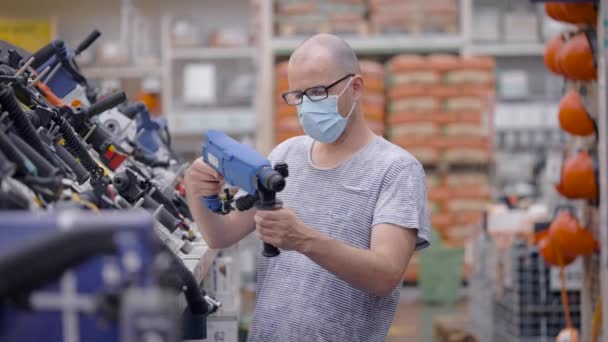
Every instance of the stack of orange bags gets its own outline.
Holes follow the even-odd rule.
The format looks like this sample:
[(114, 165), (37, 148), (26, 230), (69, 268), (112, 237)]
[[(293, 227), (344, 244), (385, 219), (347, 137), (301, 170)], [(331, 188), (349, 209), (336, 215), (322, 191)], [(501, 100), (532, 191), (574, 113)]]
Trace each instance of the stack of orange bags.
[[(432, 225), (440, 234), (446, 245), (464, 246), (472, 230), (479, 225), (482, 211), (490, 198), (489, 169), (478, 166), (490, 164), (492, 158), (488, 119), (493, 109), (493, 101), (495, 90), (494, 59), (482, 57), (461, 57), (450, 55), (399, 55), (387, 62), (388, 79), (387, 84), (388, 104), (387, 123), (387, 135), (391, 141), (413, 154), (427, 167), (427, 183)], [(456, 164), (459, 171), (453, 171)]]
[(362, 100), (362, 111), (371, 129), (377, 134), (384, 135), (385, 131), (385, 118), (386, 108), (385, 85), (385, 75), (384, 66), (377, 62), (369, 60), (360, 60), (360, 66), (365, 88), (365, 94)]
[(432, 55), (428, 57), (409, 55), (400, 55), (390, 60), (387, 65), (387, 69), (390, 74), (388, 84), (388, 112), (389, 138), (412, 153), (424, 164), (435, 164), (441, 161), (451, 164), (484, 164), (491, 160), (491, 148), (484, 120), (492, 109), (494, 90), (494, 59), (480, 57), (462, 58), (450, 55)]

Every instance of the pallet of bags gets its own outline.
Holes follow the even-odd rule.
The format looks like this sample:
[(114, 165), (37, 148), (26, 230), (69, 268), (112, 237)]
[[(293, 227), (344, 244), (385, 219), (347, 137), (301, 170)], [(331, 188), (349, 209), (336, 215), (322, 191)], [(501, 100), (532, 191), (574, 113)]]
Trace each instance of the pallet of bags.
[(368, 24), (365, 18), (367, 11), (367, 6), (363, 0), (330, 0), (326, 1), (318, 0), (314, 1), (292, 0), (279, 0), (276, 5), (275, 21), (277, 26), (278, 36), (311, 35), (317, 33), (347, 34), (368, 35)]
[(403, 33), (410, 34), (437, 33), (456, 33), (459, 29), (459, 6), (457, 0), (369, 0), (369, 13), (371, 32), (379, 34)]
[(388, 80), (388, 135), (393, 142), (407, 149), (424, 163), (429, 164), (441, 162), (448, 163), (481, 164), (489, 162), (491, 158), (491, 146), (488, 137), (486, 117), (491, 108), (494, 94), (494, 63), (492, 59), (482, 58), (462, 58), (451, 55), (432, 55), (428, 57), (405, 55), (392, 58), (387, 64)]

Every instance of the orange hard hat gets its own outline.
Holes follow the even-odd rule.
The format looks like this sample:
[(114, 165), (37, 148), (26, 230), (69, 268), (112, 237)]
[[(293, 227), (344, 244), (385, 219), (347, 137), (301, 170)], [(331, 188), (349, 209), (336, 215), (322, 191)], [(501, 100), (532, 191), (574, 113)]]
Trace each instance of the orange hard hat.
[(544, 58), (544, 62), (547, 69), (555, 74), (559, 74), (563, 75), (563, 73), (559, 67), (559, 65), (557, 62), (557, 57), (559, 52), (565, 43), (565, 39), (563, 34), (559, 33), (553, 37), (550, 41), (548, 41), (545, 47)]
[(582, 96), (575, 90), (569, 90), (562, 98), (559, 104), (559, 120), (561, 128), (565, 131), (573, 135), (582, 136), (587, 136), (593, 134), (595, 131), (595, 123), (591, 118), (584, 105)]
[(596, 173), (593, 160), (588, 152), (583, 151), (577, 154), (570, 156), (564, 163), (562, 167), (561, 182), (556, 184), (556, 188), (559, 193), (565, 197), (571, 199), (598, 199), (598, 184), (596, 180)]
[(590, 255), (598, 248), (598, 244), (589, 231), (581, 226), (575, 216), (568, 211), (560, 211), (549, 227), (549, 235), (552, 241), (562, 253), (570, 255)]
[(589, 2), (590, 3), (545, 3), (545, 10), (548, 16), (556, 20), (573, 24), (594, 24), (597, 19), (597, 9), (595, 5)]
[(588, 81), (596, 79), (597, 73), (593, 52), (589, 40), (590, 36), (583, 32), (580, 32), (566, 41), (559, 51), (557, 57), (557, 61), (559, 68), (568, 78), (580, 81)]
[(544, 238), (541, 238), (538, 244), (539, 252), (545, 261), (547, 263), (554, 266), (565, 266), (573, 262), (576, 258), (576, 256), (563, 253), (563, 252), (558, 249), (549, 235), (548, 233)]

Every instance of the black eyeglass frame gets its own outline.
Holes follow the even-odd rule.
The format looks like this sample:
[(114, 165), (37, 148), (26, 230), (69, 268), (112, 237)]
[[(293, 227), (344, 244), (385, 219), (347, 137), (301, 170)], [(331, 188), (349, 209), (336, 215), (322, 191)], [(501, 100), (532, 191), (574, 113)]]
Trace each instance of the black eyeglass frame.
[[(319, 101), (326, 99), (329, 95), (329, 89), (350, 77), (357, 76), (354, 74), (349, 74), (336, 81), (329, 85), (325, 86), (314, 86), (306, 89), (302, 91), (296, 91), (286, 92), (281, 95), (283, 99), (287, 105), (300, 105), (303, 101), (304, 95), (314, 102)], [(312, 99), (308, 94), (309, 91), (314, 89), (323, 89), (325, 92), (325, 97), (321, 98)], [(299, 102), (295, 103), (289, 103), (286, 97), (291, 94), (296, 94), (300, 95), (299, 98)]]

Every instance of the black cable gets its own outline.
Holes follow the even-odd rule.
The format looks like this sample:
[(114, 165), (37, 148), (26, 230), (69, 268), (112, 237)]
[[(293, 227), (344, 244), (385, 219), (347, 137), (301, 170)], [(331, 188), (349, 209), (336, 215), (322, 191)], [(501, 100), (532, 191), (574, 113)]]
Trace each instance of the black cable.
[(28, 119), (23, 110), (17, 102), (15, 95), (10, 87), (3, 87), (0, 90), (0, 101), (5, 111), (7, 111), (11, 120), (12, 120), (17, 131), (22, 138), (39, 153), (48, 160), (54, 160), (49, 150), (43, 143), (32, 124)]
[(88, 172), (97, 177), (103, 176), (103, 171), (91, 157), (85, 146), (68, 121), (62, 116), (55, 112), (52, 118), (59, 128), (59, 130), (64, 139), (65, 146), (71, 153), (77, 157), (83, 166)]

